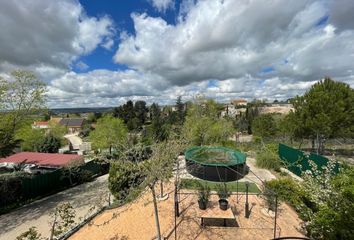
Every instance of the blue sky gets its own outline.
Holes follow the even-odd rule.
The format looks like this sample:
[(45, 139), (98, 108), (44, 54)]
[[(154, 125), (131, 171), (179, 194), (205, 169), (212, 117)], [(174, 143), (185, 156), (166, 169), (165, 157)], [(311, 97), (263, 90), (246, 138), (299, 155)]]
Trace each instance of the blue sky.
[(234, 98), (280, 100), (304, 93), (311, 85), (327, 76), (354, 86), (354, 2), (350, 0), (300, 0), (294, 1), (272, 0), (267, 1), (261, 0), (248, 1), (238, 0), (140, 0), (120, 1), (68, 0), (22, 0), (22, 1), (0, 1), (0, 77), (10, 78), (9, 73), (15, 69), (31, 70), (48, 85), (48, 107), (86, 107), (117, 106), (129, 100), (144, 100), (149, 103), (172, 104), (180, 94), (184, 100), (191, 100), (199, 94), (225, 102), (230, 101)]

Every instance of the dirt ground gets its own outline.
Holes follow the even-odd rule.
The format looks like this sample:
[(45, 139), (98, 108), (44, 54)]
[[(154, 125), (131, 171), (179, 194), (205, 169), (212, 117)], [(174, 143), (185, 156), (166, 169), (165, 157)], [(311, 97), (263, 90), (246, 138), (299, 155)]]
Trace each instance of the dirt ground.
[[(174, 210), (173, 193), (170, 193), (169, 198), (165, 201), (158, 202), (159, 214), (162, 235), (167, 239), (173, 240), (178, 239), (242, 239), (262, 240), (272, 238), (274, 229), (274, 218), (269, 215), (264, 210), (263, 200), (259, 197), (254, 195), (249, 196), (249, 200), (251, 211), (250, 217), (245, 219), (245, 203), (246, 199), (245, 195), (234, 195), (229, 198), (230, 206), (235, 216), (235, 220), (227, 220), (227, 226), (223, 227), (223, 220), (219, 219), (209, 219), (205, 221), (206, 226), (201, 228), (201, 221), (198, 217), (198, 212), (197, 195), (193, 194), (181, 194), (179, 199), (181, 216), (177, 220), (177, 228), (175, 233), (174, 222)], [(114, 209), (105, 211), (82, 228), (69, 239), (72, 240), (94, 240), (98, 239), (113, 240), (148, 240), (156, 238), (156, 229), (153, 212), (153, 205), (151, 201), (151, 194), (148, 190), (141, 198), (130, 204)], [(285, 204), (282, 204), (279, 209), (277, 229), (277, 236), (303, 236), (298, 229), (300, 228), (301, 221), (293, 210)], [(212, 195), (210, 201), (216, 204), (218, 199), (217, 195)], [(166, 187), (167, 191), (171, 189), (171, 185)]]

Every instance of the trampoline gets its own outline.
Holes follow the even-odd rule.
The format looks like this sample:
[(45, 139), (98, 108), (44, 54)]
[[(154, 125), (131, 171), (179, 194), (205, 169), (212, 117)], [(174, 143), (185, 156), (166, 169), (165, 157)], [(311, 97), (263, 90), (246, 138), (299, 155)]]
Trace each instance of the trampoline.
[(226, 182), (235, 181), (244, 177), (247, 172), (246, 159), (246, 154), (227, 148), (219, 146), (215, 147), (203, 146), (197, 147), (191, 147), (185, 151), (186, 167), (187, 171), (192, 175), (198, 178), (205, 180), (217, 182)]

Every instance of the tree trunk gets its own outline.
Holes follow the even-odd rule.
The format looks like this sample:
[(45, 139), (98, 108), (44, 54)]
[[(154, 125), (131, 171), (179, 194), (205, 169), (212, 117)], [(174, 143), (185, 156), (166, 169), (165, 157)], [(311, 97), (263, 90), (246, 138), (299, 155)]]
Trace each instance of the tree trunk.
[(112, 146), (110, 144), (109, 149), (110, 156), (112, 153)]
[(160, 223), (159, 225), (158, 209), (157, 204), (156, 195), (154, 187), (154, 185), (150, 186), (150, 188), (152, 193), (154, 208), (155, 219), (157, 234), (157, 239), (160, 240), (161, 240)]

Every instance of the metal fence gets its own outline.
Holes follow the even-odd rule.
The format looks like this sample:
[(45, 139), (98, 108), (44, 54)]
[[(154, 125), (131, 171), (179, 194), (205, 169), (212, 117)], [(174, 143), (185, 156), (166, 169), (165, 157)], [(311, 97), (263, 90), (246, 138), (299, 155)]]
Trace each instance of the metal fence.
[[(29, 178), (22, 178), (22, 199), (29, 199), (34, 198), (40, 196), (46, 195), (59, 190), (70, 187), (71, 184), (68, 171), (64, 169), (59, 169), (52, 172), (43, 174), (35, 175)], [(98, 176), (107, 173), (109, 168), (106, 164), (102, 164), (95, 161), (90, 161), (85, 164), (77, 167), (76, 173), (79, 173), (83, 171), (87, 171), (94, 176)], [(71, 180), (74, 184), (79, 182), (77, 176), (73, 176)]]
[[(317, 169), (321, 171), (323, 170), (323, 167), (327, 166), (329, 159), (323, 156), (313, 153), (307, 154), (304, 152), (293, 148), (283, 144), (279, 144), (279, 146), (278, 150), (280, 159), (283, 161), (288, 169), (289, 170), (298, 176), (301, 176), (303, 172), (309, 170), (311, 171), (312, 169), (310, 165), (310, 160), (314, 162), (317, 166)], [(333, 170), (334, 175), (335, 174), (339, 172), (339, 165), (338, 162)]]

